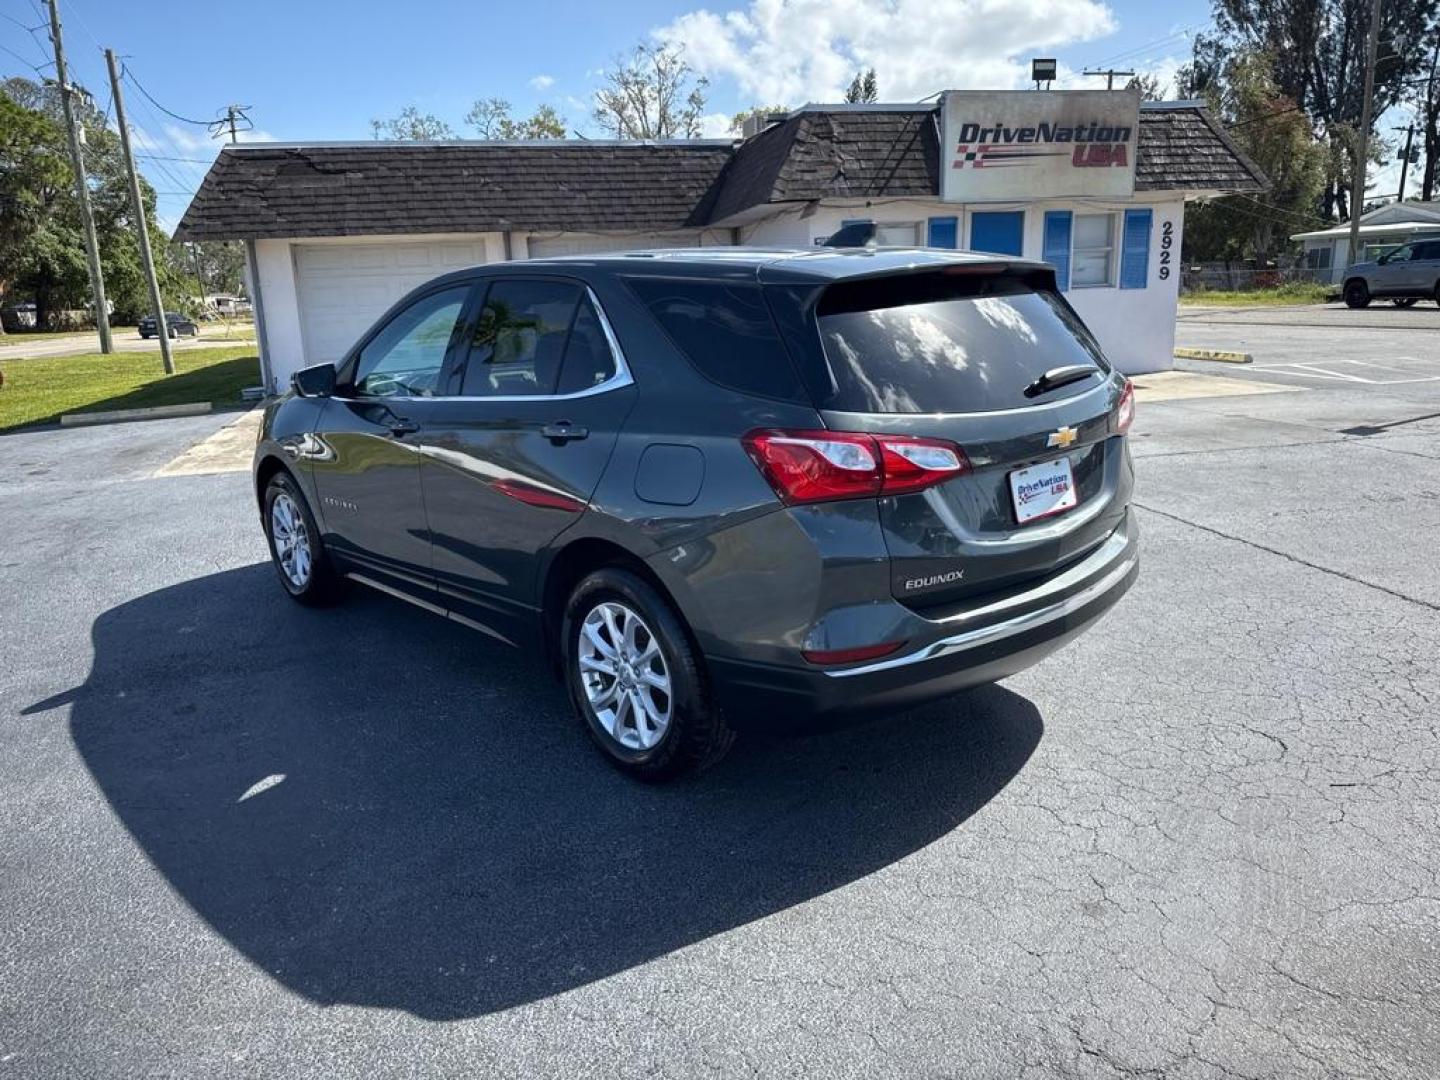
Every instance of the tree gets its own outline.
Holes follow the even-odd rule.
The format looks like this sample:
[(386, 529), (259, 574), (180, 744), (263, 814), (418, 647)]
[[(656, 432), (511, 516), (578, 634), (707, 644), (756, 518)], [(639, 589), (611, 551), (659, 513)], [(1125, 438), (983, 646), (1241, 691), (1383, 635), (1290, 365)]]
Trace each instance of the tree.
[(746, 121), (754, 116), (784, 115), (790, 112), (789, 106), (778, 105), (774, 106), (755, 106), (735, 114), (732, 119), (730, 131), (735, 134), (740, 134)]
[(1143, 101), (1157, 101), (1165, 99), (1164, 88), (1159, 77), (1153, 74), (1140, 74), (1131, 78), (1126, 86), (1126, 90), (1139, 90)]
[[(84, 308), (89, 300), (88, 271), (58, 88), (14, 77), (0, 84), (0, 291), (8, 301), (25, 297), (36, 303), (37, 325), (46, 328), (57, 310)], [(106, 118), (83, 91), (72, 96), (77, 125), (84, 131), (86, 165), (103, 275), (116, 322), (131, 321), (149, 309), (148, 292), (142, 272), (119, 136), (107, 127)], [(169, 240), (155, 222), (155, 192), (142, 176), (140, 184), (152, 246), (163, 251)], [(177, 279), (164, 265), (157, 269), (163, 294), (176, 293)]]
[[(1355, 164), (1364, 94), (1366, 46), (1371, 18), (1371, 0), (1214, 0), (1218, 41), (1232, 51), (1261, 50), (1273, 56), (1275, 88), (1309, 116), (1315, 134), (1331, 145), (1330, 166), (1318, 203), (1325, 219), (1349, 217), (1347, 184)], [(1429, 55), (1425, 35), (1416, 31), (1433, 23), (1440, 8), (1440, 0), (1387, 0), (1382, 9), (1374, 90), (1373, 124), (1400, 99), (1408, 83), (1424, 71)]]
[(1428, 63), (1420, 78), (1411, 87), (1410, 100), (1420, 124), (1425, 165), (1421, 174), (1420, 198), (1425, 201), (1434, 200), (1440, 172), (1440, 15), (1426, 28), (1425, 41), (1429, 50)]
[(878, 99), (876, 72), (871, 68), (856, 73), (845, 94), (844, 100), (848, 103), (875, 103)]
[(386, 119), (371, 119), (370, 124), (374, 138), (378, 140), (417, 141), (447, 140), (456, 138), (455, 133), (445, 121), (429, 113), (422, 114), (415, 106), (406, 106), (397, 116)]
[(494, 97), (475, 101), (465, 118), (470, 126), (474, 127), (483, 139), (526, 140), (560, 139), (565, 137), (566, 121), (552, 106), (542, 103), (527, 120), (515, 121), (511, 116), (511, 104), (503, 98)]
[(605, 76), (606, 85), (595, 93), (593, 118), (602, 129), (618, 138), (654, 140), (697, 137), (706, 100), (707, 78), (695, 77), (678, 44), (654, 45), (641, 42), (628, 59), (617, 59)]
[(1320, 224), (1316, 201), (1327, 179), (1330, 155), (1326, 147), (1315, 140), (1308, 117), (1274, 83), (1274, 58), (1266, 51), (1248, 51), (1235, 56), (1210, 86), (1210, 104), (1239, 146), (1265, 173), (1271, 185), (1264, 193), (1231, 197), (1195, 207), (1187, 216), (1185, 242), (1187, 260), (1254, 258), (1260, 266), (1277, 258), (1288, 245), (1288, 235)]

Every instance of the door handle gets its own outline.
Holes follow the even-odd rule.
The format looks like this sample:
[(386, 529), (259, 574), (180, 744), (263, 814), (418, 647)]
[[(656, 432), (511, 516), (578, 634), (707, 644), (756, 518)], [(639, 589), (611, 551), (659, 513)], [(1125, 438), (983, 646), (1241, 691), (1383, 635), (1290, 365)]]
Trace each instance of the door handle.
[(394, 417), (387, 425), (393, 437), (402, 437), (419, 431), (419, 425), (413, 421), (403, 417)]
[(561, 420), (544, 425), (541, 429), (542, 436), (557, 444), (588, 438), (588, 429), (582, 426), (573, 425), (567, 420)]

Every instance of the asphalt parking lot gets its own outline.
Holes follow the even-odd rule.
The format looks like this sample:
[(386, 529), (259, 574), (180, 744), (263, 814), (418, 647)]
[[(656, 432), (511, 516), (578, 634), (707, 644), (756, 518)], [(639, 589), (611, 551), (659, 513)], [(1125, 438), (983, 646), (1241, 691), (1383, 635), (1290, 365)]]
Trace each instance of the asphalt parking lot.
[[(1253, 351), (1251, 367), (1190, 364), (1202, 377), (1252, 380), (1254, 393), (1143, 400), (1134, 435), (1144, 563), (1138, 585), (1095, 631), (1025, 675), (919, 711), (817, 738), (745, 741), (712, 773), (660, 790), (626, 783), (602, 763), (535, 661), (378, 595), (318, 613), (291, 605), (271, 576), (245, 474), (155, 475), (229, 417), (0, 436), (5, 538), (0, 557), (0, 1076), (477, 1076), (1434, 1077), (1440, 1061), (1440, 387), (1440, 310), (1407, 311), (1181, 319), (1181, 344)], [(1404, 377), (1346, 379), (1362, 362), (1401, 367)]]

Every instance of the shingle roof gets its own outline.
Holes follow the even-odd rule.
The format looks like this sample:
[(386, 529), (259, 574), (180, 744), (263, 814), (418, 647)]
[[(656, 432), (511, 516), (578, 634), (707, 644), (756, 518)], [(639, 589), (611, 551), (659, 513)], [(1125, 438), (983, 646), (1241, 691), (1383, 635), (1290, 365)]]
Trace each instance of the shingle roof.
[[(724, 141), (625, 143), (558, 140), (552, 143), (394, 143), (227, 147), (217, 159), (180, 224), (176, 237), (187, 240), (522, 230), (605, 231), (662, 231), (722, 222), (752, 207), (833, 197), (935, 197), (939, 189), (939, 140), (934, 106), (881, 106), (870, 109), (811, 107), (739, 145)], [(1197, 103), (1170, 103), (1142, 108), (1136, 166), (1136, 190), (1241, 192), (1263, 190), (1266, 178)]]
[(626, 231), (672, 229), (704, 224), (709, 190), (734, 151), (732, 143), (705, 141), (623, 144), (557, 140), (553, 144), (425, 143), (226, 147), (213, 165), (182, 220), (176, 236), (189, 240), (524, 230)]
[(719, 220), (756, 205), (834, 197), (914, 196), (933, 197), (938, 193), (939, 145), (935, 109), (926, 105), (912, 109), (862, 112), (803, 111), (743, 144), (721, 181), (710, 220)]
[(1205, 108), (1187, 104), (1150, 104), (1142, 107), (1136, 161), (1136, 190), (1181, 190), (1243, 192), (1264, 190), (1268, 185), (1263, 173), (1236, 145)]

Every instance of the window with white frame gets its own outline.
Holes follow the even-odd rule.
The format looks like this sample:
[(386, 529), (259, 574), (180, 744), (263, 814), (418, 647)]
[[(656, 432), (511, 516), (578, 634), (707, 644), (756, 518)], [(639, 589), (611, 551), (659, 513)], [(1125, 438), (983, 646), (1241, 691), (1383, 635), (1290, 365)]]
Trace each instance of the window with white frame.
[(1070, 287), (1104, 286), (1114, 282), (1115, 241), (1118, 213), (1100, 213), (1086, 214), (1076, 213), (1073, 220)]
[(917, 222), (891, 223), (882, 223), (877, 223), (876, 238), (876, 243), (881, 246), (903, 246), (908, 247), (916, 245), (919, 226)]

